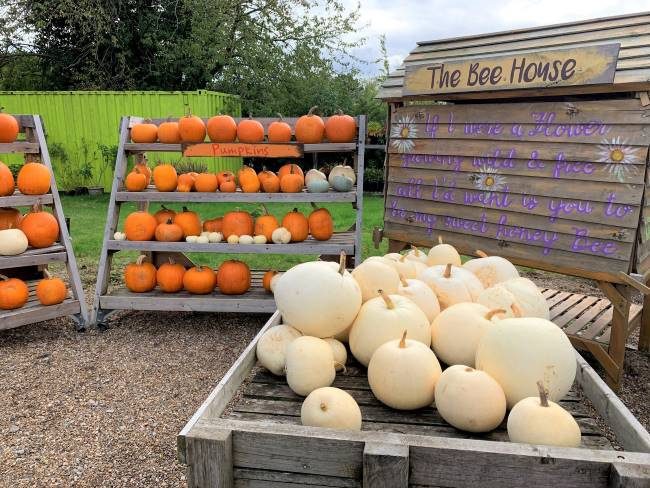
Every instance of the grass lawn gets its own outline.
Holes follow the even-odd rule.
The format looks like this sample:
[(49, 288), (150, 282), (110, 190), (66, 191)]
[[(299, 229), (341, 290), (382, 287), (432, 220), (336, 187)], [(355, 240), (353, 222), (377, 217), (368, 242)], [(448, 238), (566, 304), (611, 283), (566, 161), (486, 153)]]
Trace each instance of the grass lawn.
[[(81, 196), (61, 196), (65, 215), (71, 220), (70, 227), (75, 254), (81, 265), (85, 265), (90, 272), (95, 272), (101, 249), (109, 198), (108, 194), (99, 197)], [(386, 253), (387, 244), (383, 242), (382, 249), (374, 249), (372, 241), (372, 230), (383, 225), (383, 197), (367, 194), (364, 199), (363, 234), (363, 256)], [(297, 255), (263, 255), (246, 254), (237, 256), (246, 262), (254, 269), (286, 269), (295, 264), (314, 257)], [(253, 212), (260, 205), (252, 204), (210, 203), (188, 204), (190, 209), (198, 212), (202, 220), (222, 215), (235, 207)], [(335, 224), (335, 231), (342, 231), (350, 228), (355, 220), (355, 212), (349, 203), (324, 205), (331, 211)], [(289, 211), (296, 207), (307, 215), (311, 209), (309, 204), (295, 204), (273, 203), (266, 206), (279, 220)], [(190, 256), (194, 262), (214, 266), (235, 255), (204, 253), (197, 253)], [(132, 252), (119, 252), (113, 257), (114, 269), (133, 259), (136, 254)], [(120, 214), (120, 223), (118, 227), (121, 231), (123, 221), (130, 212), (135, 210), (135, 204), (123, 204)], [(167, 207), (180, 211), (182, 204), (168, 204)], [(155, 203), (149, 208), (152, 213), (159, 209), (159, 204)]]

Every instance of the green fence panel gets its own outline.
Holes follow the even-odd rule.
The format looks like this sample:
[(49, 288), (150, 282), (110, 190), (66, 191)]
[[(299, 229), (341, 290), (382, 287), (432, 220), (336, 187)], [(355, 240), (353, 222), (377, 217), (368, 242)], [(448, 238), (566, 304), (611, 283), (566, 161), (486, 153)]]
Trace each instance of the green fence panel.
[[(107, 191), (111, 188), (120, 118), (124, 115), (131, 115), (156, 118), (169, 116), (180, 117), (189, 109), (198, 116), (209, 117), (220, 112), (238, 116), (242, 115), (239, 96), (204, 90), (190, 92), (179, 92), (140, 91), (128, 92), (93, 91), (24, 92), (14, 91), (0, 91), (0, 104), (8, 113), (27, 114), (39, 114), (43, 119), (47, 134), (48, 146), (52, 157), (56, 179), (62, 189), (72, 189), (79, 186), (103, 186)], [(213, 171), (234, 170), (241, 165), (241, 160), (233, 158), (200, 159)], [(180, 155), (168, 153), (148, 154), (151, 164), (159, 159), (169, 162), (180, 159)], [(4, 157), (6, 164), (22, 164), (22, 155), (9, 155)]]

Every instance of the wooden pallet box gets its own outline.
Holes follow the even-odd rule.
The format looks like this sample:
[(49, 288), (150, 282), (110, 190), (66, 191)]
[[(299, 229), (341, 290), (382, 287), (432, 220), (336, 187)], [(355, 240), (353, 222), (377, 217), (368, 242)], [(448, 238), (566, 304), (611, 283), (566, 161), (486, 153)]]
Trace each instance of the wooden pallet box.
[[(370, 392), (363, 368), (353, 365), (337, 376), (334, 384), (354, 396), (362, 409), (363, 425), (360, 432), (300, 426), (301, 398), (291, 392), (283, 378), (276, 377), (255, 367), (257, 342), (265, 331), (281, 322), (280, 313), (276, 312), (240, 356), (178, 436), (179, 460), (187, 465), (189, 487), (246, 487), (285, 488), (303, 486), (334, 487), (415, 487), (502, 488), (524, 486), (549, 487), (650, 487), (650, 435), (580, 355), (576, 354), (577, 374), (574, 390), (561, 402), (577, 419), (583, 434), (583, 445), (579, 448), (562, 448), (509, 443), (503, 426), (489, 434), (478, 436), (458, 431), (442, 421), (433, 407), (413, 412), (395, 411), (380, 404)], [(614, 450), (595, 420), (585, 398), (614, 433), (623, 450)]]

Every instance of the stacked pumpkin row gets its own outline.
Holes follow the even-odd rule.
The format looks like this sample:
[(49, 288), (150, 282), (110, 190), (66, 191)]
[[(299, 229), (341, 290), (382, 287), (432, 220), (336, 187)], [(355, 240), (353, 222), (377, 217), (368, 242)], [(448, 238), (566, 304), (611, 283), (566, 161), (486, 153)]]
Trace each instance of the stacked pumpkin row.
[(192, 243), (218, 243), (223, 241), (233, 244), (263, 244), (270, 243), (285, 244), (291, 242), (303, 242), (310, 234), (315, 240), (323, 241), (332, 238), (334, 222), (330, 213), (326, 208), (319, 208), (312, 204), (314, 210), (307, 216), (295, 209), (285, 215), (280, 223), (276, 217), (268, 212), (266, 206), (262, 205), (263, 213), (255, 218), (249, 212), (242, 210), (229, 211), (222, 217), (217, 217), (202, 222), (197, 213), (184, 207), (180, 213), (163, 206), (153, 215), (145, 211), (137, 211), (128, 215), (124, 222), (124, 232), (117, 232), (113, 235), (115, 240), (177, 242), (184, 241)]
[[(368, 382), (373, 393), (379, 401), (394, 409), (413, 410), (434, 406), (442, 418), (458, 429), (473, 432), (489, 432), (501, 424), (509, 410), (507, 428), (510, 441), (576, 447), (582, 442), (579, 426), (570, 414), (556, 403), (568, 393), (576, 374), (575, 353), (565, 333), (549, 320), (549, 310), (542, 294), (530, 280), (519, 276), (517, 269), (502, 257), (484, 255), (462, 264), (457, 250), (442, 242), (426, 253), (414, 248), (404, 255), (392, 253), (385, 256), (368, 258), (350, 273), (345, 270), (344, 259), (339, 263), (311, 262), (297, 265), (271, 282), (278, 309), (285, 323), (271, 329), (259, 340), (257, 351), (259, 362), (274, 374), (285, 375), (289, 386), (297, 395), (306, 396), (301, 413), (303, 424), (322, 427), (361, 429), (361, 409), (347, 392), (330, 386), (347, 358), (346, 342), (357, 361), (368, 368)], [(449, 367), (443, 371), (441, 361)]]
[(0, 162), (0, 197), (9, 196), (13, 195), (17, 186), (20, 192), (25, 195), (42, 195), (46, 194), (50, 191), (51, 177), (49, 169), (43, 164), (32, 162), (24, 164), (19, 171), (17, 177), (17, 181), (6, 164)]
[[(22, 308), (27, 302), (29, 298), (29, 289), (27, 285), (23, 280), (16, 278), (10, 278), (0, 274), (0, 310), (12, 310)], [(57, 305), (63, 302), (68, 295), (66, 284), (61, 279), (51, 276), (47, 270), (44, 271), (46, 277), (38, 282), (35, 290), (35, 294), (40, 303), (45, 306)]]
[(13, 256), (21, 254), (26, 251), (28, 247), (37, 248), (46, 248), (52, 246), (57, 240), (59, 236), (59, 225), (55, 217), (50, 213), (43, 210), (40, 204), (36, 204), (24, 217), (17, 208), (0, 208), (0, 256)]
[[(251, 118), (243, 119), (238, 123), (229, 115), (217, 115), (208, 119), (206, 125), (200, 117), (189, 114), (176, 121), (168, 120), (158, 126), (148, 120), (134, 125), (131, 129), (131, 138), (134, 143), (153, 143), (157, 142), (169, 144), (190, 143), (200, 143), (205, 141), (206, 134), (211, 142), (220, 143), (265, 143), (265, 128), (260, 122)], [(267, 135), (269, 143), (290, 143), (294, 132), (296, 142), (307, 144), (321, 143), (324, 139), (332, 143), (348, 143), (354, 141), (357, 129), (355, 118), (340, 112), (328, 118), (326, 122), (319, 116), (315, 114), (317, 107), (312, 107), (308, 113), (298, 118), (293, 129), (281, 116), (269, 125)]]

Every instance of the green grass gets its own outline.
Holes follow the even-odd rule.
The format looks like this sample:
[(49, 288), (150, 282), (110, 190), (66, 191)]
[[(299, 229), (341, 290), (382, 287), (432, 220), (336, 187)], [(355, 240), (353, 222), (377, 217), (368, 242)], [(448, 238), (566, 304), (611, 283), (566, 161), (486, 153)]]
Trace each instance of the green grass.
[[(81, 265), (87, 267), (89, 272), (95, 272), (101, 249), (109, 199), (108, 195), (98, 197), (82, 196), (62, 196), (62, 203), (65, 214), (70, 220), (70, 229), (75, 253)], [(260, 255), (250, 254), (238, 255), (207, 253), (197, 253), (189, 256), (195, 262), (216, 267), (224, 260), (236, 256), (245, 261), (254, 269), (286, 269), (297, 263), (314, 258), (314, 256), (290, 255)], [(383, 226), (383, 198), (376, 195), (366, 195), (364, 199), (363, 226), (363, 257), (386, 253), (387, 243), (383, 244), (381, 249), (375, 249), (372, 240), (372, 229)], [(209, 203), (188, 204), (189, 208), (200, 214), (202, 220), (219, 216), (237, 207), (251, 212), (260, 207), (255, 204)], [(355, 222), (355, 212), (349, 203), (323, 205), (332, 213), (336, 231), (345, 231)], [(307, 214), (312, 210), (309, 204), (289, 204), (273, 203), (267, 205), (269, 211), (279, 219), (295, 207)], [(133, 259), (136, 254), (132, 252), (119, 252), (113, 257), (114, 269)], [(118, 229), (122, 230), (122, 223), (125, 217), (136, 208), (134, 204), (122, 204)], [(168, 204), (167, 207), (180, 210), (183, 204)], [(159, 204), (152, 204), (149, 209), (152, 213), (159, 209)]]

